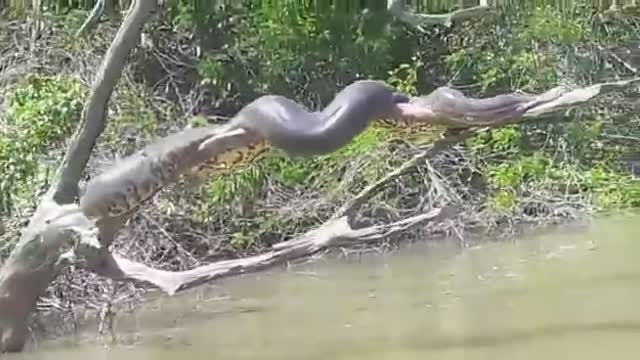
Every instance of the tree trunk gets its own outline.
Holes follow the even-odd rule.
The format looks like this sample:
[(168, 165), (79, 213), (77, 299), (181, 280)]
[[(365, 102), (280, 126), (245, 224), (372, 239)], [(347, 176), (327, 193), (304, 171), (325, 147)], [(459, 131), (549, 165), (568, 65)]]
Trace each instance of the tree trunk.
[(145, 23), (155, 11), (157, 6), (156, 0), (134, 0), (128, 13), (97, 74), (83, 113), (83, 118), (72, 143), (57, 172), (54, 184), (43, 198), (18, 244), (0, 270), (0, 352), (17, 352), (23, 349), (27, 335), (27, 323), (37, 301), (67, 262), (63, 261), (68, 250), (68, 245), (78, 246), (78, 241), (87, 240), (82, 232), (92, 226), (79, 210), (78, 205), (63, 205), (72, 203), (77, 195), (77, 186), (98, 137), (104, 129), (107, 105), (114, 88), (121, 76), (128, 54), (137, 46)]

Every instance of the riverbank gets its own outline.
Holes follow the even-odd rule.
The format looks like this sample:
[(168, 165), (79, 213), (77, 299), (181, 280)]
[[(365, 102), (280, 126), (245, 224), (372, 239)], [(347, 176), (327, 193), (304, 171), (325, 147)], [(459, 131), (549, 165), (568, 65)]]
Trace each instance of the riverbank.
[[(522, 346), (521, 339), (544, 346), (544, 338), (562, 332), (564, 344), (573, 336), (585, 336), (593, 330), (602, 338), (609, 331), (615, 332), (616, 339), (628, 332), (636, 332), (627, 307), (602, 306), (630, 302), (638, 267), (636, 263), (619, 261), (633, 244), (634, 224), (638, 218), (637, 214), (599, 218), (587, 226), (551, 229), (517, 236), (508, 241), (493, 241), (489, 238), (469, 239), (473, 246), (462, 250), (456, 239), (403, 244), (393, 253), (350, 256), (334, 253), (314, 261), (224, 280), (168, 298), (162, 294), (145, 294), (145, 301), (136, 305), (134, 310), (119, 307), (114, 324), (115, 340), (108, 332), (96, 338), (97, 325), (92, 318), (83, 321), (77, 333), (59, 338), (47, 337), (32, 344), (35, 354), (46, 352), (52, 358), (62, 354), (122, 353), (123, 357), (144, 353), (187, 352), (197, 357), (198, 349), (218, 352), (225, 358), (239, 357), (247, 352), (261, 351), (266, 359), (285, 349), (289, 358), (299, 358), (304, 352), (331, 348), (335, 342), (348, 341), (351, 346), (337, 346), (336, 351), (346, 350), (373, 337), (369, 347), (388, 349), (390, 345), (406, 351), (417, 345), (421, 351), (463, 348), (468, 352), (495, 347), (500, 349), (511, 344)], [(324, 346), (297, 346), (302, 338)], [(600, 311), (587, 311), (596, 305)]]
[[(312, 108), (324, 103), (356, 75), (381, 79), (407, 93), (426, 94), (456, 76), (456, 83), (469, 95), (484, 97), (519, 89), (539, 93), (561, 82), (582, 84), (628, 75), (613, 58), (610, 70), (591, 58), (597, 50), (593, 43), (614, 45), (615, 35), (596, 37), (581, 17), (544, 10), (510, 15), (511, 33), (495, 34), (495, 23), (485, 20), (425, 35), (399, 26), (397, 33), (351, 39), (336, 37), (346, 29), (335, 24), (322, 24), (333, 37), (319, 40), (309, 28), (282, 20), (274, 29), (261, 24), (267, 14), (241, 14), (246, 22), (223, 24), (231, 36), (219, 38), (205, 56), (197, 57), (189, 32), (170, 22), (154, 24), (131, 60), (111, 102), (107, 132), (100, 138), (89, 172), (95, 174), (116, 157), (126, 156), (157, 137), (207, 121), (220, 122), (262, 92), (287, 95)], [(555, 115), (544, 122), (511, 126), (486, 132), (420, 163), (403, 176), (394, 179), (359, 210), (359, 224), (393, 221), (441, 206), (454, 206), (460, 210), (457, 217), (422, 227), (390, 241), (352, 250), (390, 249), (398, 243), (437, 237), (464, 236), (470, 233), (489, 234), (493, 237), (513, 234), (522, 226), (542, 226), (589, 218), (597, 213), (639, 206), (639, 184), (624, 159), (632, 158), (633, 141), (639, 122), (629, 94), (611, 94), (571, 113)], [(205, 171), (162, 193), (133, 216), (113, 246), (132, 259), (165, 270), (185, 270), (204, 263), (262, 253), (272, 245), (320, 225), (353, 196), (409, 160), (440, 135), (441, 128), (425, 133), (410, 133), (375, 125), (337, 153), (307, 161), (288, 159), (275, 150), (253, 164), (219, 176)], [(45, 15), (42, 31), (32, 40), (26, 22), (13, 22), (0, 30), (3, 63), (0, 85), (4, 100), (0, 135), (0, 170), (13, 176), (2, 185), (3, 256), (7, 256), (34, 203), (34, 191), (47, 183), (47, 168), (53, 170), (78, 119), (89, 84), (117, 28), (117, 22), (104, 22), (86, 39), (72, 35), (87, 14), (72, 13), (65, 15)], [(134, 297), (144, 292), (143, 287), (117, 284), (72, 267), (54, 282), (39, 308), (69, 315), (79, 304), (98, 311), (125, 295)], [(287, 28), (299, 29), (286, 43), (278, 39)], [(506, 50), (498, 49), (497, 44), (508, 43)], [(568, 60), (589, 62), (578, 66)], [(469, 42), (484, 45), (469, 49)], [(626, 20), (618, 18), (620, 29)], [(536, 57), (527, 57), (537, 48)], [(64, 322), (72, 324), (70, 314)]]

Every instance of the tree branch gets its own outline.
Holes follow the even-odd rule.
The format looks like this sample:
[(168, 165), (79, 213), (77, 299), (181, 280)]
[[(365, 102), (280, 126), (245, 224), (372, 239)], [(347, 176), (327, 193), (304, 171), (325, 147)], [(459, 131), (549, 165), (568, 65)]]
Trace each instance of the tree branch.
[(72, 203), (77, 195), (77, 186), (98, 137), (105, 128), (105, 114), (108, 101), (122, 73), (127, 56), (136, 45), (145, 22), (153, 12), (156, 6), (155, 0), (134, 0), (97, 74), (84, 109), (81, 122), (76, 131), (74, 139), (58, 169), (52, 186), (42, 199), (18, 243), (0, 270), (0, 352), (15, 352), (23, 349), (26, 338), (27, 320), (34, 308), (38, 298), (63, 267), (71, 261), (77, 261), (76, 250), (80, 250), (85, 255), (90, 255), (86, 261), (93, 262), (103, 249), (94, 237), (92, 222), (80, 211), (78, 206)]
[[(565, 87), (557, 87), (539, 95), (500, 95), (492, 98), (480, 99), (469, 98), (457, 91), (447, 88), (441, 88), (427, 96), (414, 98), (411, 102), (398, 104), (398, 112), (391, 115), (404, 120), (442, 125), (463, 130), (439, 140), (394, 171), (366, 188), (339, 209), (326, 225), (351, 214), (364, 202), (376, 193), (392, 180), (405, 173), (421, 162), (456, 143), (460, 142), (489, 127), (497, 127), (512, 122), (538, 116), (587, 101), (599, 94), (631, 84), (637, 80), (600, 84), (571, 90)], [(178, 176), (198, 162), (214, 158), (229, 149), (244, 146), (255, 140), (245, 132), (236, 130), (233, 134), (225, 133), (224, 128), (194, 130), (195, 137), (186, 132), (174, 134), (155, 143), (140, 151), (138, 159), (135, 155), (97, 177), (94, 187), (90, 187), (80, 203), (84, 211), (97, 216), (105, 212), (105, 206), (121, 199), (127, 184), (143, 183), (151, 176), (142, 169), (153, 168), (152, 163), (160, 163), (171, 154), (174, 163), (179, 164), (174, 175)], [(107, 253), (91, 270), (115, 279), (131, 279), (148, 282), (170, 293), (193, 280), (184, 280), (196, 274), (199, 281), (210, 276), (212, 267), (206, 266), (197, 271), (174, 273), (160, 271)], [(113, 222), (112, 226), (100, 226), (102, 232), (106, 228), (112, 237), (124, 220), (106, 217), (103, 224)], [(103, 245), (111, 242), (102, 238)]]
[(526, 95), (506, 94), (482, 99), (467, 97), (459, 91), (446, 87), (439, 88), (427, 96), (415, 97), (408, 103), (397, 104), (395, 112), (390, 117), (403, 122), (439, 125), (449, 128), (461, 129), (477, 127), (496, 127), (541, 117), (548, 114), (586, 103), (597, 96), (629, 87), (640, 82), (640, 77), (621, 81), (595, 84), (590, 86), (573, 88), (562, 86), (556, 87), (538, 95)]
[[(249, 133), (241, 130), (233, 132), (213, 128), (194, 129), (166, 137), (118, 163), (92, 180), (80, 202), (79, 208), (89, 221), (96, 219), (100, 233), (98, 242), (93, 234), (91, 226), (78, 215), (78, 207), (69, 204), (77, 195), (77, 185), (97, 139), (104, 129), (106, 105), (122, 73), (127, 55), (135, 47), (144, 23), (156, 7), (155, 0), (135, 0), (102, 64), (84, 110), (81, 124), (56, 176), (56, 181), (37, 209), (20, 241), (0, 271), (0, 351), (19, 351), (24, 345), (27, 319), (33, 309), (36, 300), (67, 262), (85, 259), (86, 266), (94, 271), (116, 279), (146, 281), (171, 294), (213, 279), (257, 270), (332, 247), (364, 241), (375, 241), (444, 215), (438, 210), (399, 222), (360, 229), (351, 229), (346, 216), (388, 182), (437, 152), (476, 133), (478, 127), (496, 127), (583, 103), (596, 96), (638, 82), (639, 78), (572, 89), (558, 87), (536, 96), (508, 94), (485, 99), (474, 99), (448, 88), (441, 88), (427, 96), (414, 98), (408, 103), (397, 104), (390, 116), (399, 119), (461, 129), (460, 133), (435, 142), (430, 148), (387, 176), (364, 190), (341, 208), (333, 219), (295, 240), (275, 245), (271, 252), (246, 259), (225, 261), (177, 273), (156, 270), (109, 253), (107, 247), (130, 213), (141, 201), (147, 199), (201, 162), (214, 160), (230, 150), (238, 150), (259, 140)], [(75, 225), (66, 220), (74, 212), (79, 223)]]
[(493, 98), (479, 99), (466, 97), (460, 92), (444, 87), (438, 89), (429, 95), (412, 99), (411, 103), (397, 104), (398, 112), (394, 114), (397, 120), (419, 122), (437, 125), (443, 125), (449, 128), (465, 129), (457, 133), (438, 140), (393, 171), (382, 178), (366, 187), (350, 200), (343, 204), (332, 217), (333, 219), (354, 213), (363, 203), (380, 191), (390, 182), (406, 173), (424, 161), (455, 144), (463, 141), (488, 128), (501, 126), (541, 116), (587, 102), (596, 96), (638, 83), (640, 77), (629, 80), (597, 84), (572, 90), (566, 87), (557, 87), (537, 96), (513, 95), (499, 95)]
[(393, 223), (373, 226), (357, 229), (353, 229), (350, 225), (347, 217), (342, 217), (328, 221), (319, 227), (306, 233), (296, 239), (273, 245), (273, 250), (263, 254), (241, 259), (222, 261), (198, 267), (187, 271), (173, 272), (154, 269), (142, 264), (129, 260), (118, 255), (113, 255), (97, 266), (90, 269), (98, 274), (117, 280), (144, 282), (153, 285), (170, 295), (192, 288), (212, 280), (261, 270), (322, 251), (326, 249), (376, 241), (397, 235), (419, 225), (432, 221), (438, 221), (453, 215), (455, 211), (451, 208), (435, 209), (427, 213), (415, 216)]
[(333, 219), (353, 214), (363, 203), (383, 189), (388, 184), (393, 180), (401, 176), (431, 157), (455, 144), (464, 141), (482, 130), (463, 130), (460, 133), (440, 139), (429, 145), (427, 149), (420, 152), (384, 177), (362, 189), (359, 193), (350, 200), (344, 203), (332, 217)]
[(78, 183), (89, 159), (97, 138), (104, 130), (107, 104), (116, 85), (121, 77), (128, 55), (136, 46), (139, 41), (144, 24), (148, 20), (155, 10), (157, 5), (156, 0), (134, 0), (128, 13), (124, 20), (97, 73), (82, 114), (82, 119), (74, 137), (74, 141), (69, 148), (59, 167), (51, 190), (53, 199), (58, 203), (64, 204), (74, 201), (78, 194)]
[(93, 8), (88, 17), (85, 21), (77, 31), (75, 35), (77, 36), (81, 36), (90, 31), (97, 22), (99, 18), (103, 13), (105, 8), (106, 0), (97, 0)]
[(405, 0), (388, 0), (387, 8), (390, 13), (401, 21), (406, 23), (414, 27), (419, 27), (422, 25), (435, 25), (437, 24), (450, 27), (454, 21), (458, 21), (470, 18), (476, 18), (484, 15), (491, 10), (491, 7), (486, 4), (487, 0), (481, 0), (479, 6), (457, 10), (450, 13), (442, 14), (420, 14), (408, 11), (405, 10)]

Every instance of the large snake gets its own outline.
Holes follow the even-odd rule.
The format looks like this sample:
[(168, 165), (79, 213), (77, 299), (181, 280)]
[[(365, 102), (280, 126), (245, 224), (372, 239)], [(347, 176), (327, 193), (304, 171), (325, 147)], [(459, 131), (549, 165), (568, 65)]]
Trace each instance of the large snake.
[(336, 95), (329, 105), (319, 112), (311, 112), (299, 104), (283, 96), (271, 95), (262, 96), (245, 106), (223, 127), (193, 128), (168, 136), (111, 166), (88, 183), (79, 204), (86, 215), (92, 217), (116, 217), (128, 212), (150, 198), (163, 187), (175, 181), (177, 177), (199, 163), (201, 159), (194, 159), (193, 155), (202, 144), (214, 137), (238, 129), (244, 129), (255, 141), (240, 148), (230, 147), (207, 162), (228, 165), (247, 161), (271, 146), (281, 149), (290, 156), (310, 156), (329, 153), (345, 145), (355, 136), (364, 131), (371, 121), (385, 116), (393, 111), (397, 103), (409, 101), (408, 97), (397, 93), (382, 82), (369, 80), (359, 80), (347, 86)]
[[(338, 111), (339, 98), (350, 106), (342, 111), (360, 114), (359, 133), (366, 127), (368, 118), (362, 108), (366, 109), (367, 95), (380, 83), (372, 81), (359, 81), (351, 85), (350, 92), (340, 92), (331, 104), (321, 112), (308, 113), (306, 109), (297, 103), (285, 97), (273, 95), (259, 98), (242, 109), (229, 123), (230, 129), (242, 128), (257, 131), (260, 138), (280, 138), (280, 143), (270, 143), (264, 139), (250, 148), (237, 149), (233, 155), (228, 154), (226, 162), (216, 160), (205, 163), (200, 169), (209, 169), (219, 174), (224, 170), (235, 168), (249, 163), (274, 145), (294, 156), (314, 151), (314, 146), (333, 146), (328, 140), (322, 139), (319, 144), (315, 144), (297, 134), (308, 135), (322, 133), (328, 138), (330, 131), (342, 126), (355, 125), (349, 122), (329, 124), (323, 123), (322, 116)], [(396, 93), (392, 94), (394, 103), (411, 103), (417, 106), (423, 107), (442, 117), (442, 121), (449, 128), (465, 128), (484, 125), (519, 116), (534, 106), (557, 96), (556, 91), (540, 96), (516, 94), (503, 94), (487, 98), (473, 98), (465, 96), (461, 91), (445, 87), (440, 87), (428, 95), (412, 98)], [(437, 119), (428, 122), (406, 121), (397, 117), (380, 117), (377, 123), (401, 136), (409, 136), (431, 128), (438, 123)], [(305, 120), (293, 123), (295, 127), (260, 129), (255, 119), (267, 119), (273, 123), (292, 118)], [(389, 106), (383, 102), (376, 102), (375, 106)], [(338, 130), (339, 135), (352, 133)], [(334, 129), (323, 129), (329, 125)], [(376, 112), (375, 107), (367, 110)]]
[[(131, 211), (189, 170), (204, 163), (213, 164), (219, 168), (228, 168), (250, 161), (272, 146), (280, 149), (290, 156), (308, 157), (332, 152), (345, 145), (364, 130), (374, 119), (382, 120), (389, 127), (418, 129), (434, 123), (404, 122), (394, 117), (392, 121), (386, 117), (397, 111), (398, 104), (410, 102), (447, 119), (447, 127), (464, 127), (481, 126), (485, 123), (519, 116), (538, 103), (547, 101), (545, 96), (512, 95), (499, 95), (491, 98), (479, 99), (468, 98), (459, 91), (443, 87), (424, 97), (411, 98), (396, 92), (382, 82), (369, 80), (360, 80), (344, 87), (322, 111), (310, 111), (294, 101), (283, 96), (271, 95), (262, 96), (245, 106), (225, 125), (190, 129), (168, 136), (115, 164), (89, 182), (79, 204), (88, 217), (116, 217)], [(200, 159), (194, 156), (203, 145), (222, 134), (227, 134), (242, 128), (252, 141), (241, 145), (229, 143), (220, 145), (225, 148), (212, 158)]]

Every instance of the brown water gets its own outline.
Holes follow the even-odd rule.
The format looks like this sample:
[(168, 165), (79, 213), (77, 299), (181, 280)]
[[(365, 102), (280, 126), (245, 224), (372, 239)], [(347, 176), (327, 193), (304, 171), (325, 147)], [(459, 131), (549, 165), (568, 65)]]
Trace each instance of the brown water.
[(412, 246), (390, 255), (367, 256), (357, 261), (323, 261), (290, 270), (226, 280), (215, 286), (170, 298), (162, 297), (151, 302), (135, 315), (121, 315), (117, 323), (118, 343), (107, 349), (91, 338), (82, 337), (39, 344), (35, 352), (10, 357), (17, 359), (116, 359), (120, 360), (165, 359), (332, 359), (402, 360), (521, 359), (636, 359), (640, 348), (640, 216), (600, 219), (586, 229), (554, 232), (539, 236), (489, 243), (463, 250), (451, 242)]

